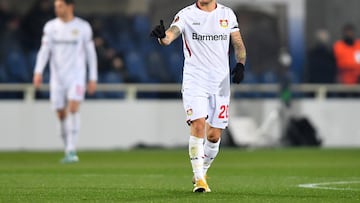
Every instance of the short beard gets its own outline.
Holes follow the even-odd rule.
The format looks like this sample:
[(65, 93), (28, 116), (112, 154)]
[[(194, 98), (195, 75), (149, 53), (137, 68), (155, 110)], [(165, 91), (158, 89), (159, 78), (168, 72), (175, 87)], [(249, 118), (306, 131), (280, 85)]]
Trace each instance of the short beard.
[(202, 6), (206, 6), (213, 2), (214, 1), (209, 1), (211, 2), (201, 2), (203, 3), (199, 2), (199, 4)]

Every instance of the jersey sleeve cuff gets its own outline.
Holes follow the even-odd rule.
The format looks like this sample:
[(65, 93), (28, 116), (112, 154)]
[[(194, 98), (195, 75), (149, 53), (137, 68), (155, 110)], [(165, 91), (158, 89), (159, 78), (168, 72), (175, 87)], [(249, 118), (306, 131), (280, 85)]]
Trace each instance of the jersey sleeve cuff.
[(240, 31), (240, 29), (238, 28), (233, 28), (232, 30), (231, 28), (231, 33)]
[(179, 25), (175, 23), (176, 24), (171, 24), (170, 27), (175, 26), (179, 29), (182, 34), (183, 30), (180, 25)]

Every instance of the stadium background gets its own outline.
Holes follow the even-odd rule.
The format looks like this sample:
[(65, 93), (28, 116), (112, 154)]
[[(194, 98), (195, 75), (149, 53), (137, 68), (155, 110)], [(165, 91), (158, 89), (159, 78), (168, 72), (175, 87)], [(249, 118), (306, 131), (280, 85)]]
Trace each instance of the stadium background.
[[(79, 16), (89, 20), (92, 24), (99, 57), (100, 84), (111, 84), (104, 87), (93, 97), (86, 101), (82, 109), (82, 131), (79, 145), (80, 149), (125, 149), (140, 146), (182, 147), (186, 145), (188, 130), (185, 124), (178, 86), (181, 80), (182, 56), (182, 45), (180, 39), (168, 48), (160, 47), (155, 40), (149, 39), (149, 31), (162, 17), (168, 25), (177, 11), (194, 1), (144, 0), (101, 0), (77, 0), (76, 11)], [(359, 1), (353, 0), (342, 1), (336, 0), (260, 0), (256, 1), (240, 0), (236, 1), (220, 1), (234, 9), (238, 16), (249, 55), (246, 78), (243, 86), (250, 87), (244, 92), (235, 90), (231, 108), (232, 122), (224, 140), (227, 144), (263, 146), (283, 146), (282, 141), (284, 123), (278, 113), (288, 109), (278, 97), (277, 87), (263, 94), (258, 92), (263, 86), (272, 87), (284, 83), (284, 73), (293, 86), (309, 83), (306, 73), (307, 52), (314, 44), (314, 33), (320, 28), (328, 29), (331, 37), (331, 43), (340, 38), (342, 26), (349, 21), (360, 28)], [(0, 110), (1, 136), (0, 150), (54, 150), (61, 149), (61, 141), (56, 132), (56, 120), (49, 107), (47, 90), (36, 92), (28, 85), (31, 81), (34, 63), (40, 40), (43, 23), (53, 15), (52, 1), (42, 1), (2, 0), (0, 7), (0, 27), (1, 31), (0, 54)], [(310, 95), (300, 91), (293, 93), (294, 100), (290, 111), (292, 116), (308, 118), (317, 129), (317, 133), (325, 147), (339, 147), (360, 146), (360, 132), (357, 126), (358, 102), (356, 97), (345, 98), (333, 93), (330, 98), (319, 94), (325, 89), (331, 91), (331, 85), (326, 84), (312, 89)], [(279, 55), (290, 53), (293, 62), (288, 68), (279, 62)], [(255, 137), (256, 131), (261, 124), (265, 125), (267, 132)], [(49, 2), (43, 11), (34, 5)], [(161, 93), (157, 90), (163, 88), (171, 92)], [(109, 92), (108, 87), (118, 90)], [(49, 72), (44, 74), (48, 81)], [(340, 85), (337, 89), (347, 88)]]

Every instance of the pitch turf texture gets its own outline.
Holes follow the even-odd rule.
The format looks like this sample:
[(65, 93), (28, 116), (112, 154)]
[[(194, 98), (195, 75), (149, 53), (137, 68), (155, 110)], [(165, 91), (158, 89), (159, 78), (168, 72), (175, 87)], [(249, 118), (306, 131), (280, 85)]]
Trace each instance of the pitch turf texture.
[[(57, 152), (0, 152), (0, 202), (129, 202), (255, 202), (335, 202), (360, 202), (360, 149), (302, 149), (265, 149), (252, 151), (240, 149), (222, 149), (216, 161), (208, 174), (210, 178), (208, 182), (213, 192), (204, 194), (195, 194), (191, 192), (193, 187), (191, 183), (192, 174), (186, 149), (168, 150), (140, 150), (96, 152), (79, 152), (80, 163), (68, 165), (58, 163), (63, 153)], [(309, 188), (298, 187), (300, 184), (311, 184), (315, 185), (304, 185)]]

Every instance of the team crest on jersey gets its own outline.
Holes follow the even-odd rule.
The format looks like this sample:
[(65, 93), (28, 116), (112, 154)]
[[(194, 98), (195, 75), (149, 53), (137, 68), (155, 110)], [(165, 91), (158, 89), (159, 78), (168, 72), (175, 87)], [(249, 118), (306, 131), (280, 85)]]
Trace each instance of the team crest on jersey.
[(228, 28), (228, 24), (229, 24), (227, 19), (221, 19), (220, 22), (220, 26), (223, 28)]
[(73, 31), (72, 29), (72, 33), (75, 37), (76, 36), (79, 34), (79, 30), (75, 29)]
[(186, 112), (188, 116), (192, 116), (193, 112), (193, 110), (192, 109), (188, 109)]

